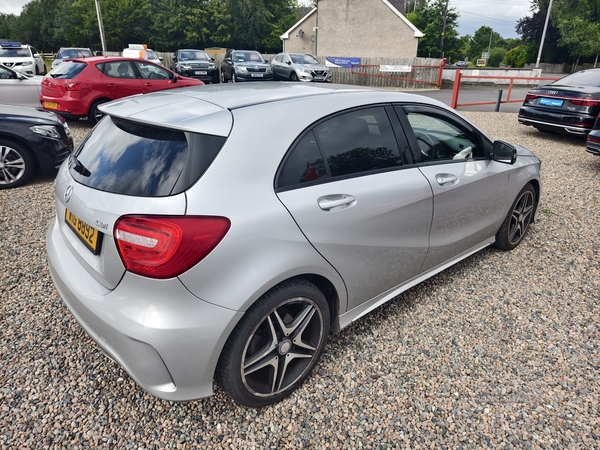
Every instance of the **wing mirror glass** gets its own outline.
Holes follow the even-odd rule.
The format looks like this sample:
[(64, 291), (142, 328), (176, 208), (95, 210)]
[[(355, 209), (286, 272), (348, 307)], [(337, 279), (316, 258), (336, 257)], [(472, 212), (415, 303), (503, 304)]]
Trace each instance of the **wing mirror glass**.
[(498, 140), (494, 142), (493, 151), (493, 160), (499, 162), (507, 164), (515, 164), (517, 157), (517, 152), (516, 148), (512, 145), (502, 141)]

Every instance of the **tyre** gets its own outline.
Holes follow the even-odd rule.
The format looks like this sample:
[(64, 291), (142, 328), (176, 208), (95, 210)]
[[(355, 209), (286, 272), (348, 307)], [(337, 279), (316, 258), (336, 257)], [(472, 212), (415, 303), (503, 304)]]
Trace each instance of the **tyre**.
[(227, 83), (228, 81), (226, 77), (225, 78), (225, 74), (222, 70), (221, 72), (221, 83)]
[(294, 81), (292, 82), (298, 81), (298, 77), (296, 73), (294, 72), (293, 71), (290, 75), (290, 81)]
[(40, 71), (38, 67), (37, 63), (35, 63), (35, 67), (34, 74), (36, 75), (40, 75)]
[(279, 401), (294, 391), (307, 377), (319, 359), (328, 337), (330, 324), (329, 306), (322, 292), (313, 284), (303, 280), (295, 280), (286, 282), (270, 290), (249, 309), (231, 334), (222, 352), (217, 372), (217, 377), (224, 390), (239, 404), (252, 407), (262, 407)]
[(231, 79), (232, 83), (236, 83), (237, 82), (237, 78), (235, 72), (232, 71), (231, 75)]
[(17, 187), (23, 185), (31, 177), (34, 167), (34, 161), (30, 152), (22, 145), (16, 142), (10, 140), (0, 139), (0, 189), (5, 189)]
[(502, 225), (496, 235), (496, 239), (495, 246), (502, 250), (511, 250), (518, 246), (523, 239), (527, 231), (532, 220), (536, 205), (536, 191), (529, 182), (519, 193)]
[(102, 104), (107, 102), (107, 100), (96, 100), (91, 106), (88, 115), (88, 122), (92, 125), (96, 125), (98, 122), (104, 115), (98, 108), (98, 106)]

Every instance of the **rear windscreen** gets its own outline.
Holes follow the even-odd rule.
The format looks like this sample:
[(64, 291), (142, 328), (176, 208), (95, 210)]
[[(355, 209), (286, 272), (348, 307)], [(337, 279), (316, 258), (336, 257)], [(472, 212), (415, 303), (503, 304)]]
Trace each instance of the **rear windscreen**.
[(584, 70), (567, 76), (559, 80), (555, 81), (551, 84), (555, 85), (566, 86), (583, 87), (585, 86), (600, 87), (600, 71), (596, 70)]
[(71, 62), (67, 61), (59, 65), (55, 68), (50, 71), (47, 76), (54, 78), (71, 79), (75, 78), (88, 64), (77, 62)]
[(187, 189), (199, 179), (214, 159), (226, 140), (224, 137), (192, 133), (155, 127), (110, 117), (106, 117), (95, 128), (71, 157), (69, 164), (70, 173), (76, 181), (89, 187), (108, 192), (126, 195), (149, 197), (161, 197), (178, 194)]

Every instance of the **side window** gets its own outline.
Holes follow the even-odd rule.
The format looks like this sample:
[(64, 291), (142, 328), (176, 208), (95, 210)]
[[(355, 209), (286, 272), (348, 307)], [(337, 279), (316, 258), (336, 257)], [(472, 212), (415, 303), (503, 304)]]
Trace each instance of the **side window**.
[(479, 139), (474, 135), (463, 129), (457, 124), (444, 117), (420, 112), (407, 112), (406, 114), (413, 131), (423, 159), (423, 161), (465, 160), (485, 156), (483, 150), (479, 144)]
[(135, 61), (142, 78), (145, 79), (169, 79), (170, 77), (168, 71), (164, 69), (153, 64), (142, 61)]
[(276, 61), (281, 63), (283, 59), (283, 55), (277, 55), (275, 59)]
[(129, 61), (115, 61), (113, 62), (108, 62), (104, 63), (103, 72), (106, 75), (113, 78), (119, 78), (132, 79), (136, 77), (133, 67)]
[(292, 186), (328, 177), (323, 159), (316, 140), (312, 131), (309, 131), (297, 144), (289, 155), (285, 162), (278, 179), (278, 188)]
[(403, 164), (390, 121), (383, 106), (353, 111), (336, 116), (316, 126), (314, 130), (319, 145), (324, 155), (332, 177), (348, 175), (380, 169), (397, 167)]

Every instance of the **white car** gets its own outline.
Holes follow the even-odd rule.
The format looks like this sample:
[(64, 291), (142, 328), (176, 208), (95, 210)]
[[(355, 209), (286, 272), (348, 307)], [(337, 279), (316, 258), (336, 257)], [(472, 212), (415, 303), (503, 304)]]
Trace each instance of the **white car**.
[(159, 65), (164, 66), (162, 62), (163, 58), (158, 56), (154, 51), (150, 49), (144, 44), (129, 44), (129, 47), (123, 50), (122, 56), (129, 57), (145, 59)]
[(0, 64), (13, 69), (19, 72), (30, 75), (42, 75), (46, 73), (45, 63), (42, 57), (37, 51), (36, 49), (29, 45), (25, 45), (18, 42), (0, 42)]
[(40, 99), (42, 76), (27, 75), (13, 70), (0, 64), (0, 103), (8, 104), (18, 106), (22, 106), (38, 108), (41, 106)]

